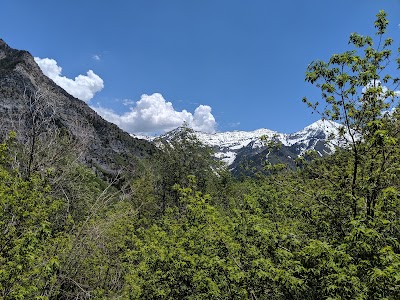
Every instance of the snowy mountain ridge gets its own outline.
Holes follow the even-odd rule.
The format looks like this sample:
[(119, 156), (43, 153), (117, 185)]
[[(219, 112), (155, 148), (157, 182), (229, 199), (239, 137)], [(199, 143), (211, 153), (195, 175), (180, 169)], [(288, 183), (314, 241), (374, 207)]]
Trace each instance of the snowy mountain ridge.
[(343, 141), (338, 139), (340, 124), (330, 121), (319, 120), (299, 131), (291, 134), (281, 133), (267, 129), (260, 129), (253, 131), (239, 131), (225, 132), (210, 134), (199, 132), (194, 133), (201, 142), (212, 147), (216, 150), (216, 156), (220, 158), (230, 166), (236, 158), (238, 151), (249, 146), (253, 149), (261, 149), (265, 147), (265, 144), (262, 140), (262, 138), (280, 143), (284, 146), (289, 147), (296, 146), (297, 155), (301, 155), (308, 150), (318, 150), (314, 148), (319, 141), (325, 141), (327, 149), (324, 149), (325, 153), (318, 153), (322, 156), (326, 154), (334, 153), (335, 147), (343, 145)]
[[(267, 148), (265, 140), (271, 140), (282, 145), (286, 150), (284, 155), (291, 159), (304, 154), (307, 150), (316, 150), (319, 155), (323, 156), (331, 154), (335, 151), (335, 147), (342, 146), (346, 143), (338, 138), (341, 125), (331, 121), (323, 120), (319, 120), (301, 130), (291, 134), (283, 133), (264, 128), (251, 131), (233, 131), (221, 132), (212, 134), (194, 131), (195, 136), (203, 143), (211, 147), (215, 150), (215, 156), (223, 161), (230, 166), (239, 164), (238, 160), (248, 159), (262, 154)], [(177, 129), (159, 137), (137, 136), (135, 137), (149, 140), (155, 142), (159, 139), (170, 139), (176, 132)]]

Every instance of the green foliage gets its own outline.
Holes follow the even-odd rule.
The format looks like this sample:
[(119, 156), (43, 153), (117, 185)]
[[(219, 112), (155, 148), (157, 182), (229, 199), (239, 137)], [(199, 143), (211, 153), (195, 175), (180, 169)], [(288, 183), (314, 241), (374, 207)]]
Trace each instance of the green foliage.
[[(240, 299), (246, 292), (234, 284), (241, 276), (237, 274), (239, 270), (230, 257), (230, 239), (226, 236), (229, 229), (228, 224), (224, 223), (224, 219), (213, 206), (209, 204), (210, 199), (207, 195), (203, 195), (190, 187), (182, 188), (175, 186), (180, 196), (178, 207), (168, 209), (165, 216), (161, 220), (159, 225), (152, 225), (148, 230), (140, 231), (138, 236), (140, 240), (128, 254), (130, 265), (137, 263), (136, 267), (131, 267), (126, 293), (133, 299), (220, 299), (221, 296)], [(193, 184), (194, 178), (189, 179)]]
[(154, 157), (157, 175), (155, 179), (155, 188), (161, 212), (164, 212), (167, 207), (175, 206), (178, 202), (179, 196), (173, 188), (176, 183), (182, 186), (188, 186), (188, 176), (196, 176), (197, 188), (204, 193), (209, 193), (214, 186), (219, 177), (219, 172), (223, 173), (223, 169), (221, 163), (212, 156), (212, 150), (207, 146), (200, 142), (193, 133), (192, 129), (184, 127), (178, 129), (171, 141), (163, 142), (161, 139), (161, 151)]
[[(48, 251), (53, 243), (57, 243), (63, 239), (62, 234), (55, 233), (50, 222), (51, 215), (57, 212), (61, 205), (60, 201), (54, 200), (48, 196), (49, 189), (40, 179), (34, 176), (27, 181), (18, 176), (11, 173), (0, 166), (0, 275), (0, 294), (2, 299), (47, 299), (48, 294), (55, 280), (57, 271), (59, 267), (59, 260), (56, 253)], [(5, 157), (4, 151), (6, 147), (2, 143), (1, 157)]]

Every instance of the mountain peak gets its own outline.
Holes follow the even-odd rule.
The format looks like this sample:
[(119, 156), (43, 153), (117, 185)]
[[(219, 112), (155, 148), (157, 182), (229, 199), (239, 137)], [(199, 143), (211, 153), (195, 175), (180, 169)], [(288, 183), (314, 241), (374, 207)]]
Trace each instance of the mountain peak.
[(12, 51), (13, 49), (9, 47), (7, 43), (2, 39), (0, 39), (0, 60), (1, 60), (7, 56), (5, 55), (8, 55), (11, 49)]
[[(8, 55), (12, 54), (17, 55), (25, 54), (29, 54), (32, 58), (33, 59), (32, 55), (27, 51), (25, 50), (19, 50), (11, 48), (3, 39), (0, 39), (0, 53), (6, 54)], [(3, 57), (4, 59), (4, 56)]]
[(2, 49), (8, 47), (9, 47), (5, 42), (4, 40), (0, 38), (0, 49)]
[(14, 74), (10, 76), (18, 75), (25, 78), (30, 77), (29, 81), (36, 80), (49, 82), (46, 76), (43, 75), (39, 67), (34, 60), (33, 56), (29, 52), (25, 50), (19, 50), (11, 48), (4, 40), (0, 39), (0, 74), (3, 76), (1, 77), (8, 76), (7, 74)]
[(330, 120), (322, 119), (320, 119), (315, 122), (305, 127), (303, 130), (317, 130), (319, 129), (325, 131), (330, 131), (338, 129), (341, 125), (340, 124)]

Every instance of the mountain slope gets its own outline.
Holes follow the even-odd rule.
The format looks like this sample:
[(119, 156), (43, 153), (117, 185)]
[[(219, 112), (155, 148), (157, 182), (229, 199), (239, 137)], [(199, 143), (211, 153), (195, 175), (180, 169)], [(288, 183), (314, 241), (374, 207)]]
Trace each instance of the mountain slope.
[(29, 143), (37, 135), (38, 140), (56, 128), (57, 132), (61, 132), (80, 145), (81, 157), (82, 162), (105, 174), (115, 174), (124, 166), (133, 163), (137, 159), (148, 155), (155, 151), (155, 147), (147, 141), (136, 139), (120, 129), (115, 125), (104, 120), (84, 102), (70, 95), (46, 76), (42, 72), (29, 52), (10, 48), (4, 41), (0, 39), (0, 107), (1, 125), (0, 133), (2, 137), (12, 130), (16, 131), (19, 139), (24, 143)]

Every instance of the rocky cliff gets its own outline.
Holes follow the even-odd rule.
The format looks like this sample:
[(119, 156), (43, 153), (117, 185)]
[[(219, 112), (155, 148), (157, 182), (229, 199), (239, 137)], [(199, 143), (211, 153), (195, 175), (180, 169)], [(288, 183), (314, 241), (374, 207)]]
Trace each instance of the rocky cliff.
[(46, 142), (45, 136), (57, 132), (58, 136), (67, 136), (75, 145), (79, 144), (80, 161), (102, 173), (114, 174), (124, 167), (134, 164), (137, 159), (150, 155), (155, 151), (155, 147), (147, 141), (134, 138), (116, 126), (103, 119), (84, 102), (70, 95), (50, 79), (44, 75), (29, 52), (10, 48), (4, 41), (0, 39), (0, 133), (4, 138), (11, 130), (17, 132), (17, 138), (25, 144), (39, 141)]

